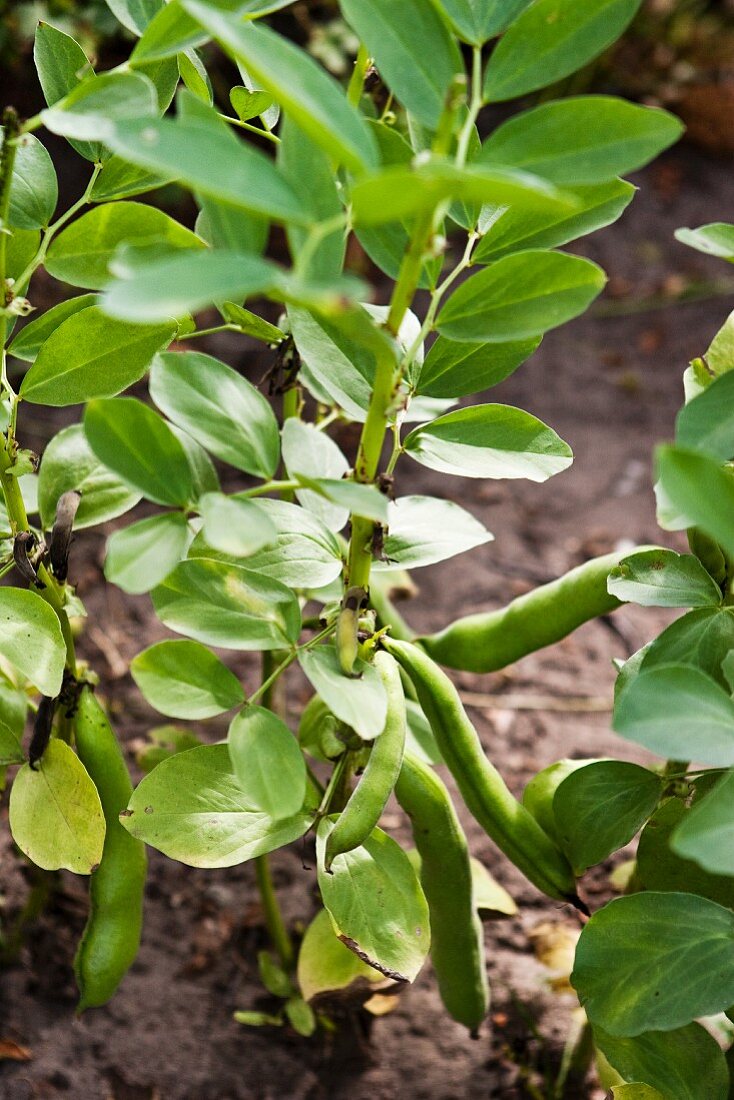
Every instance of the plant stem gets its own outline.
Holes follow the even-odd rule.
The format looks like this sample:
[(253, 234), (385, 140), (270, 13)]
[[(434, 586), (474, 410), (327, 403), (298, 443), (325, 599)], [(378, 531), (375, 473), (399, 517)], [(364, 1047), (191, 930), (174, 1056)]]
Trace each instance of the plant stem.
[(288, 652), (285, 657), (263, 681), (259, 688), (248, 697), (247, 703), (254, 703), (266, 694), (282, 674), (297, 658), (300, 652), (310, 649), (333, 632), (335, 628), (333, 624), (326, 627), (322, 631), (307, 642), (299, 646), (294, 647), (292, 651)]
[(476, 120), (483, 105), (482, 88), (482, 67), (481, 46), (473, 46), (472, 65), (471, 92), (466, 118), (459, 135), (455, 159), (457, 167), (463, 167), (466, 162), (471, 137)]
[[(273, 883), (268, 854), (263, 854), (255, 859), (256, 878), (268, 934), (284, 968), (289, 971), (294, 965), (294, 955), (293, 946), (282, 915)], [(279, 675), (283, 665), (276, 665), (273, 652), (265, 651), (262, 656), (262, 682), (260, 690), (263, 705), (282, 717), (282, 695), (279, 699), (276, 689)]]
[(242, 120), (221, 113), (218, 117), (227, 123), (231, 124), (270, 141), (275, 144), (280, 144), (281, 140), (277, 135), (263, 128), (258, 127)]
[(365, 77), (371, 61), (368, 51), (364, 44), (360, 44), (352, 73), (350, 79), (347, 91), (347, 99), (355, 107), (359, 105), (363, 89)]
[(7, 227), (12, 177), (16, 153), (16, 140), (19, 129), (19, 122), (17, 114), (13, 108), (5, 108), (2, 119), (2, 128), (3, 138), (0, 153), (0, 351), (3, 361), (3, 375), (5, 371), (4, 349), (7, 335), (7, 316), (5, 312), (8, 296), (6, 284), (7, 254), (7, 242), (8, 236)]
[(285, 925), (274, 888), (268, 855), (262, 855), (255, 858), (256, 879), (268, 934), (284, 968), (288, 970), (292, 970), (295, 960), (293, 945)]

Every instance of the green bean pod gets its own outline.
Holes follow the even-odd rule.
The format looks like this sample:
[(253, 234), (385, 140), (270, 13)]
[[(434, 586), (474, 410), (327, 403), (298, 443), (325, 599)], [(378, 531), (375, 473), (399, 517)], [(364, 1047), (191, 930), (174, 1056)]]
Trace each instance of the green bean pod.
[(552, 898), (584, 907), (576, 893), (573, 871), (565, 856), (546, 834), (527, 810), (510, 792), (499, 773), (486, 757), (475, 729), (467, 716), (456, 689), (446, 674), (416, 645), (392, 640), (386, 637), (383, 644), (410, 676), (416, 689), (419, 702), (432, 729), (438, 746), (468, 808), (480, 825), (503, 852), (538, 889)]
[(622, 604), (607, 591), (607, 577), (612, 568), (631, 553), (651, 547), (639, 547), (632, 551), (616, 552), (592, 559), (568, 572), (564, 576), (515, 599), (505, 607), (494, 611), (474, 614), (460, 618), (441, 632), (418, 639), (419, 643), (436, 661), (450, 668), (481, 673), (494, 671), (507, 667), (528, 654), (559, 641), (588, 620), (610, 613)]
[(420, 879), (429, 906), (431, 933), (431, 956), (442, 1001), (452, 1018), (476, 1033), (489, 1008), (489, 989), (486, 972), (483, 929), (474, 905), (471, 866), (466, 838), (445, 785), (430, 767), (411, 754), (406, 753), (395, 790), (398, 801), (411, 820), (413, 835), (421, 861)]
[(376, 827), (400, 773), (406, 736), (406, 709), (399, 666), (387, 652), (379, 651), (375, 655), (375, 664), (386, 690), (388, 703), (385, 728), (373, 742), (364, 772), (328, 837), (325, 850), (325, 866), (328, 871), (335, 857), (359, 847)]
[(75, 959), (75, 972), (80, 992), (79, 1011), (104, 1004), (111, 998), (137, 955), (142, 927), (143, 898), (147, 863), (144, 844), (131, 836), (120, 823), (119, 814), (128, 804), (132, 791), (132, 783), (119, 745), (102, 707), (89, 687), (85, 686), (81, 692), (73, 722), (77, 753), (98, 789), (106, 822), (106, 834), (101, 863), (90, 880), (90, 913)]

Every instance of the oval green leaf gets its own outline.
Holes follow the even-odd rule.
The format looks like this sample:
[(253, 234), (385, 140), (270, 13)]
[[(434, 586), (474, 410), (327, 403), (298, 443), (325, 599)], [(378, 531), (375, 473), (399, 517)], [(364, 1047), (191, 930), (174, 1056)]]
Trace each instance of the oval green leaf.
[(353, 678), (345, 676), (341, 670), (335, 649), (331, 644), (300, 652), (299, 662), (306, 676), (330, 710), (336, 717), (350, 726), (365, 740), (372, 740), (383, 731), (387, 715), (387, 698), (381, 677), (374, 667), (360, 660), (355, 663)]
[(238, 566), (204, 559), (182, 561), (161, 585), (152, 591), (152, 599), (156, 613), (163, 623), (174, 631), (202, 642), (227, 649), (264, 651), (290, 647), (297, 641), (301, 623), (300, 609), (296, 597), (285, 585)]
[(74, 405), (98, 397), (110, 397), (122, 391), (143, 377), (154, 355), (170, 342), (176, 330), (175, 322), (146, 326), (112, 319), (95, 305), (71, 315), (56, 328), (42, 346), (34, 362), (24, 377), (20, 390), (21, 397), (31, 403), (58, 406)]
[(682, 123), (673, 115), (660, 109), (640, 106), (615, 97), (599, 96), (579, 96), (544, 104), (514, 116), (497, 128), (483, 144), (478, 163), (515, 167), (536, 174), (561, 186), (567, 184), (572, 187), (605, 182), (643, 166), (678, 139), (683, 131)]
[(237, 677), (206, 647), (194, 640), (165, 640), (149, 647), (134, 658), (130, 667), (131, 675), (147, 702), (162, 714), (171, 717), (193, 720), (214, 717), (244, 702), (243, 690)]
[(171, 512), (146, 518), (113, 533), (107, 543), (104, 571), (106, 579), (128, 593), (137, 594), (149, 591), (163, 581), (185, 555), (193, 535), (189, 527), (186, 516), (180, 512)]
[(696, 668), (682, 665), (667, 665), (641, 671), (618, 698), (614, 714), (614, 729), (622, 736), (637, 743), (666, 758), (681, 760), (692, 758), (716, 766), (734, 765), (734, 703), (728, 693), (712, 678)]
[(111, 278), (108, 265), (119, 245), (153, 239), (171, 249), (203, 249), (205, 243), (192, 232), (155, 207), (135, 202), (114, 202), (100, 205), (76, 220), (52, 241), (44, 262), (47, 271), (56, 278), (75, 286), (93, 289), (103, 287)]
[(734, 1003), (734, 913), (715, 903), (690, 894), (649, 892), (618, 898), (594, 914), (582, 932), (576, 951), (576, 959), (571, 981), (593, 1026), (600, 1026), (612, 1036), (633, 1037), (648, 1031), (670, 1031), (688, 1024), (698, 1018), (721, 1012)]
[(324, 869), (325, 844), (333, 823), (327, 820), (321, 823), (317, 836), (318, 880), (323, 902), (338, 938), (363, 961), (391, 979), (402, 982), (413, 982), (425, 962), (430, 946), (430, 929), (427, 903), (411, 861), (399, 845), (379, 829), (375, 829), (363, 846), (335, 858), (329, 874)]
[(273, 477), (279, 460), (279, 439), (277, 422), (268, 401), (245, 379), (234, 370), (210, 356), (195, 352), (162, 354), (156, 358), (151, 371), (150, 392), (155, 403), (164, 413), (214, 455), (238, 469), (265, 478)]
[(553, 814), (557, 827), (557, 836), (575, 871), (579, 874), (601, 862), (630, 841), (654, 811), (662, 793), (662, 781), (659, 775), (635, 764), (619, 761), (599, 761), (574, 770), (560, 783), (553, 797)]
[(88, 404), (84, 418), (84, 428), (87, 440), (96, 457), (133, 488), (137, 489), (148, 499), (157, 503), (178, 506), (187, 506), (193, 495), (193, 483), (192, 472), (183, 445), (162, 417), (134, 397), (94, 400)]
[(459, 341), (499, 343), (533, 337), (563, 324), (584, 312), (604, 288), (606, 279), (603, 271), (590, 261), (563, 253), (531, 250), (504, 257), (465, 281), (451, 296), (441, 310), (436, 326), (441, 334)]
[(276, 821), (266, 813), (253, 809), (240, 788), (231, 766), (228, 745), (220, 744), (199, 746), (179, 753), (161, 762), (138, 786), (120, 820), (130, 833), (172, 858), (193, 867), (212, 868), (234, 866), (284, 846), (304, 835), (310, 826), (313, 814), (310, 804), (291, 817)]
[(620, 600), (633, 602), (642, 606), (685, 607), (691, 608), (717, 606), (722, 602), (721, 590), (696, 557), (691, 554), (679, 554), (671, 550), (657, 549), (640, 552), (622, 560), (610, 573), (607, 586), (609, 592)]
[(66, 648), (57, 615), (43, 598), (33, 591), (9, 587), (0, 587), (0, 654), (24, 675), (44, 696), (56, 697), (60, 692), (66, 656)]
[(468, 407), (448, 414), (415, 429), (404, 439), (405, 452), (424, 466), (455, 475), (480, 478), (527, 478), (540, 483), (570, 466), (573, 458), (570, 448), (554, 431), (529, 413), (509, 406), (489, 404)]
[(104, 816), (98, 792), (82, 763), (68, 745), (53, 737), (35, 771), (27, 764), (20, 769), (13, 782), (9, 810), (10, 828), (16, 844), (33, 863), (45, 870), (65, 869), (81, 875), (90, 875), (101, 862), (106, 829)]
[(235, 776), (246, 801), (252, 808), (266, 813), (275, 821), (295, 815), (303, 804), (306, 793), (307, 777), (305, 762), (297, 740), (283, 721), (266, 708), (248, 704), (233, 720), (229, 727), (228, 738), (229, 755)]
[(142, 494), (128, 485), (101, 463), (89, 446), (82, 425), (73, 425), (63, 429), (53, 437), (44, 452), (38, 475), (38, 494), (39, 510), (43, 526), (48, 530), (52, 527), (59, 498), (67, 490), (76, 490), (82, 494), (73, 526), (76, 530), (102, 523), (125, 513), (138, 504)]
[(596, 0), (591, 4), (584, 0), (535, 0), (516, 20), (505, 34), (492, 54), (485, 73), (484, 96), (487, 101), (504, 101), (549, 85), (576, 71), (597, 56), (620, 36), (639, 8), (641, 0)]

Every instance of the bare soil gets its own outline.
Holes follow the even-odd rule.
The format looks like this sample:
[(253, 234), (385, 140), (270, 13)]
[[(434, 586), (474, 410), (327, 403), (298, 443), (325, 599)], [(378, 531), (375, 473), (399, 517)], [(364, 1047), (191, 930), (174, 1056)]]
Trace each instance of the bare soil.
[[(68, 874), (58, 876), (48, 908), (30, 927), (17, 964), (0, 973), (0, 1099), (67, 1097), (82, 1100), (343, 1100), (458, 1100), (465, 1097), (551, 1097), (574, 999), (549, 990), (549, 971), (534, 958), (531, 934), (542, 921), (579, 931), (574, 914), (543, 899), (498, 852), (464, 812), (474, 852), (518, 900), (520, 916), (485, 926), (493, 1001), (489, 1022), (476, 1042), (442, 1012), (429, 967), (401, 997), (397, 1011), (368, 1025), (361, 1016), (346, 1017), (336, 1034), (305, 1041), (286, 1029), (248, 1030), (232, 1021), (234, 1009), (275, 1007), (257, 979), (256, 952), (266, 944), (251, 866), (216, 872), (189, 870), (152, 851), (141, 955), (111, 1005), (76, 1019), (71, 960), (85, 916), (85, 882)], [(622, 542), (662, 541), (681, 547), (656, 529), (651, 472), (652, 447), (671, 435), (685, 363), (704, 350), (729, 308), (727, 298), (713, 294), (692, 303), (674, 303), (680, 289), (727, 277), (724, 266), (675, 244), (673, 229), (726, 218), (734, 207), (732, 166), (681, 146), (639, 177), (641, 192), (620, 224), (591, 238), (582, 249), (610, 273), (610, 289), (595, 313), (547, 336), (537, 355), (488, 398), (525, 407), (552, 425), (574, 447), (575, 466), (545, 485), (451, 479), (409, 464), (399, 468), (398, 491), (451, 495), (496, 533), (496, 543), (415, 575), (421, 591), (405, 614), (419, 630), (435, 630), (460, 613), (498, 606), (520, 592)], [(491, 677), (457, 676), (463, 690), (494, 695), (493, 705), (473, 708), (487, 751), (518, 794), (531, 774), (562, 756), (645, 758), (611, 733), (609, 710), (517, 709), (518, 696), (610, 700), (614, 674), (610, 659), (627, 656), (662, 627), (667, 614), (626, 607), (610, 619), (588, 624), (567, 640)], [(160, 718), (143, 703), (124, 668), (132, 655), (164, 634), (145, 597), (131, 599), (102, 584), (103, 536), (84, 532), (76, 543), (76, 578), (90, 615), (79, 649), (102, 675), (104, 693), (132, 760), (133, 747)], [(275, 854), (273, 864), (288, 919), (294, 927), (309, 920), (316, 906), (314, 862), (296, 846)], [(1, 804), (0, 899), (3, 920), (13, 921), (26, 896), (32, 875), (6, 839), (7, 795)], [(61, 425), (57, 415), (26, 411), (20, 433), (37, 449)], [(258, 378), (263, 365), (224, 340), (209, 348)], [(584, 885), (592, 909), (608, 897), (607, 868)], [(254, 687), (257, 665), (248, 656), (235, 656), (231, 664)], [(567, 1097), (602, 1096), (590, 1078), (568, 1090)], [(401, 816), (392, 808), (384, 823), (399, 836), (407, 836)], [(306, 692), (296, 675), (290, 682), (294, 715)], [(9, 1042), (25, 1050), (27, 1060), (9, 1059)], [(209, 722), (204, 735), (214, 741), (223, 729)]]

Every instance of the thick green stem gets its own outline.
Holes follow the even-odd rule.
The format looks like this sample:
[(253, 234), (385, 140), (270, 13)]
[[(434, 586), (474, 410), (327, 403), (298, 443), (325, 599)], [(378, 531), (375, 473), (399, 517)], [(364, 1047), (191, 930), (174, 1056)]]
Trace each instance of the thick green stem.
[(261, 855), (255, 859), (256, 878), (265, 920), (266, 927), (272, 943), (285, 970), (293, 969), (295, 959), (293, 946), (287, 931), (277, 899), (272, 879), (268, 855)]
[[(375, 480), (388, 425), (389, 417), (402, 376), (404, 366), (386, 360), (378, 363), (366, 420), (362, 431), (353, 479), (362, 483), (371, 483)], [(417, 217), (393, 290), (386, 323), (387, 331), (396, 338), (418, 288), (424, 264), (438, 224), (443, 221), (448, 205), (444, 202), (425, 211)], [(345, 591), (356, 586), (369, 590), (374, 522), (352, 514), (348, 564), (345, 573)], [(446, 156), (450, 149), (456, 113), (465, 94), (466, 78), (462, 75), (456, 78), (448, 92), (445, 107), (438, 125), (432, 150), (435, 155)]]

